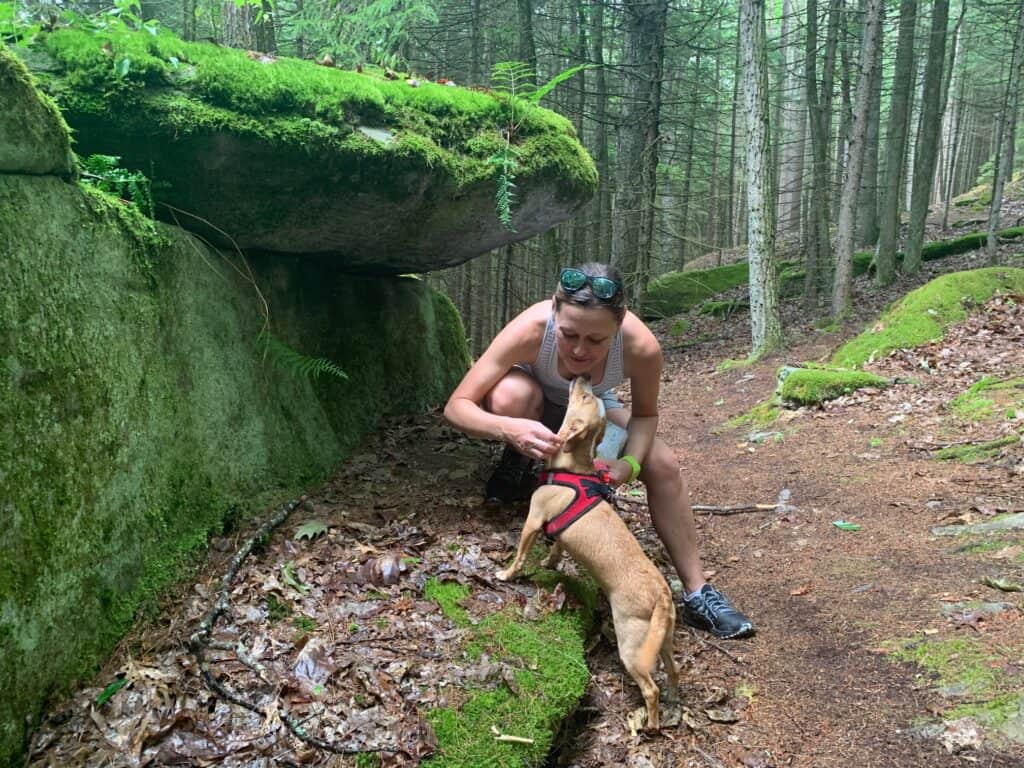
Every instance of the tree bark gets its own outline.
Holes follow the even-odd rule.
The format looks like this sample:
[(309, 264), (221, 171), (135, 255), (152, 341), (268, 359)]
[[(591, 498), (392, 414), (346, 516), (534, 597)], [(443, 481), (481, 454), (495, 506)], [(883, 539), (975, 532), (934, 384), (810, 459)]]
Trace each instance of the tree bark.
[(832, 294), (832, 320), (839, 321), (847, 315), (851, 307), (852, 258), (857, 200), (860, 186), (874, 80), (874, 70), (879, 59), (877, 50), (880, 46), (883, 9), (883, 0), (866, 0), (866, 14), (863, 40), (860, 57), (861, 66), (857, 83), (856, 100), (852, 120), (840, 202), (837, 232), (836, 265)]
[(817, 0), (807, 0), (807, 22), (805, 63), (805, 85), (811, 141), (812, 167), (811, 229), (810, 236), (814, 245), (808, 249), (804, 295), (808, 306), (816, 304), (825, 271), (831, 262), (831, 249), (829, 228), (828, 181), (828, 121), (826, 115), (829, 107), (819, 99), (816, 68), (818, 37), (818, 11)]
[(782, 340), (775, 261), (774, 207), (771, 186), (771, 150), (769, 124), (767, 54), (765, 44), (765, 0), (741, 0), (739, 28), (742, 42), (744, 113), (746, 117), (746, 168), (748, 208), (747, 229), (750, 307), (752, 342), (752, 357), (759, 357), (781, 346)]
[(879, 236), (876, 252), (875, 283), (880, 286), (890, 285), (895, 279), (895, 257), (900, 219), (900, 196), (909, 121), (910, 99), (913, 91), (914, 71), (913, 49), (916, 26), (917, 0), (901, 0), (900, 17), (893, 83), (889, 112), (889, 128), (886, 141), (886, 161), (884, 179), (882, 183), (882, 203), (880, 211)]
[(183, 0), (182, 7), (182, 38), (187, 41), (195, 41), (196, 37), (196, 0)]
[(779, 99), (782, 113), (781, 124), (776, 124), (777, 142), (781, 147), (778, 180), (778, 232), (785, 232), (799, 229), (804, 145), (800, 138), (801, 126), (804, 122), (803, 101), (800, 97), (794, 63), (798, 57), (797, 36), (791, 29), (790, 18), (793, 13), (792, 0), (783, 0), (783, 17), (780, 44), (783, 60), (783, 66)]
[(519, 26), (518, 33), (518, 59), (530, 65), (533, 69), (533, 81), (536, 82), (536, 68), (538, 63), (537, 58), (533, 22), (534, 9), (532, 0), (517, 0)]
[(737, 157), (736, 146), (738, 137), (737, 116), (739, 112), (739, 102), (738, 98), (740, 75), (740, 41), (737, 35), (735, 52), (731, 120), (728, 185), (726, 212), (724, 218), (724, 232), (723, 243), (726, 248), (732, 248), (735, 243), (734, 231), (735, 223), (736, 202), (735, 181)]
[(598, 186), (593, 205), (594, 234), (596, 241), (594, 252), (597, 260), (603, 263), (610, 260), (611, 244), (611, 193), (609, 182), (608, 96), (605, 71), (604, 4), (603, 0), (599, 0), (592, 5), (591, 38), (592, 60), (594, 64), (594, 133), (593, 142), (595, 163), (598, 173)]
[(615, 210), (616, 228), (613, 241), (612, 260), (626, 278), (628, 303), (637, 308), (648, 279), (652, 243), (660, 119), (664, 40), (668, 0), (628, 0), (623, 6), (625, 33), (623, 64), (625, 75), (622, 122), (619, 136), (617, 160), (619, 169)]
[(868, 121), (864, 149), (865, 154), (860, 187), (857, 204), (857, 218), (855, 243), (861, 246), (874, 244), (878, 237), (878, 176), (882, 73), (882, 55), (885, 35), (880, 33), (876, 47), (872, 73), (871, 92)]
[(1021, 81), (1024, 77), (1024, 0), (1020, 1), (1017, 11), (1017, 26), (1000, 119), (999, 139), (996, 146), (996, 155), (993, 170), (992, 193), (987, 231), (986, 252), (990, 265), (998, 264), (998, 255), (996, 237), (999, 228), (1003, 191), (1006, 180), (1012, 177), (1015, 147), (1017, 117), (1022, 88)]
[(948, 0), (935, 0), (932, 11), (932, 18), (918, 139), (915, 149), (914, 169), (909, 227), (902, 268), (906, 274), (916, 274), (920, 269), (925, 225), (932, 193), (938, 142), (938, 134), (942, 118), (941, 87), (943, 78), (948, 19)]

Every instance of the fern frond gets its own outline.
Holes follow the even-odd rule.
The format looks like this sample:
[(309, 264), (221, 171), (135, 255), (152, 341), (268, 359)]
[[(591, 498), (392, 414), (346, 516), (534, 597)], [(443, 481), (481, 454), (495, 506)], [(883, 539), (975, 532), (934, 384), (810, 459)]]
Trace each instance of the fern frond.
[(263, 347), (264, 358), (269, 360), (278, 368), (298, 378), (309, 378), (316, 379), (323, 373), (331, 375), (341, 380), (347, 380), (348, 376), (340, 367), (326, 357), (319, 357), (315, 358), (304, 355), (285, 343), (269, 332), (264, 332), (260, 334), (259, 340)]

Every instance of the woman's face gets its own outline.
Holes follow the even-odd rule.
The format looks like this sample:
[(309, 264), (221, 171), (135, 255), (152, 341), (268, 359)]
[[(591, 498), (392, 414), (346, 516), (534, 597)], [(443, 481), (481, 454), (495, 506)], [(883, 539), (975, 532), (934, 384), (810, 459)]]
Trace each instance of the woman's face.
[(611, 311), (600, 307), (582, 307), (564, 301), (554, 315), (558, 356), (572, 377), (590, 372), (607, 357), (608, 351), (619, 326), (618, 320)]

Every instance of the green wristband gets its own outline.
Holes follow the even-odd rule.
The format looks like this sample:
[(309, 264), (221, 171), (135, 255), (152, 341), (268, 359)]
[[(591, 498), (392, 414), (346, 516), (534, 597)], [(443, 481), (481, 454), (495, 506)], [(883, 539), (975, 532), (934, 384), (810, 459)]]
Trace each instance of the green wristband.
[(641, 471), (641, 464), (636, 458), (631, 455), (624, 455), (620, 459), (628, 464), (629, 464), (632, 470), (630, 477), (629, 477), (628, 482), (632, 482), (636, 480)]

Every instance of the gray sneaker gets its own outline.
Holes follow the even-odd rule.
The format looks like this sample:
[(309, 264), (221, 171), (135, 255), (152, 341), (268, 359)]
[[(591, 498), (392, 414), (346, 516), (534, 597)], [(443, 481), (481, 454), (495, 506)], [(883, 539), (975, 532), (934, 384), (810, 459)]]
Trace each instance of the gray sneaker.
[(679, 603), (683, 621), (692, 626), (708, 631), (717, 637), (727, 639), (744, 637), (753, 635), (755, 630), (751, 620), (735, 608), (727, 597), (709, 584), (705, 584), (698, 593), (689, 599), (682, 599)]

